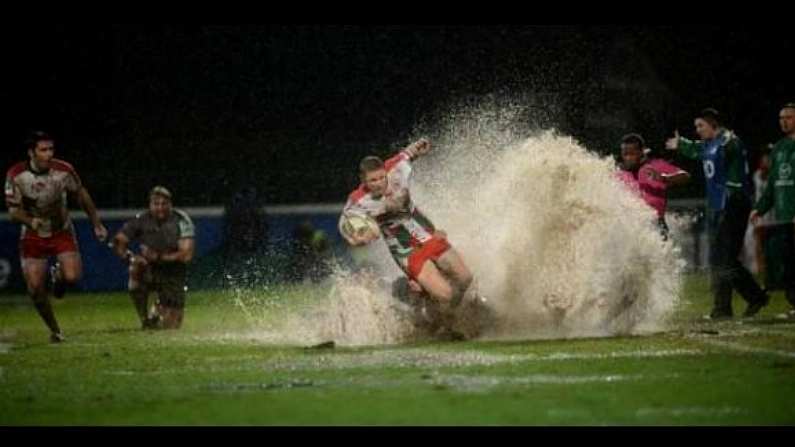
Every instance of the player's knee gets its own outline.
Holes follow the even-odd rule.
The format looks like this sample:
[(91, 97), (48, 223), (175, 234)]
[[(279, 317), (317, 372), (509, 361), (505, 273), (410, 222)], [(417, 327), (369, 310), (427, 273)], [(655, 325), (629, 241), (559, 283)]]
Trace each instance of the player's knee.
[(46, 284), (44, 278), (35, 278), (33, 279), (28, 279), (26, 282), (28, 293), (31, 295), (35, 294), (46, 293)]
[(28, 289), (29, 295), (34, 303), (38, 303), (46, 301), (47, 295), (47, 291), (43, 284), (36, 287), (29, 287)]
[(472, 283), (474, 278), (471, 272), (467, 271), (463, 273), (463, 274), (459, 276), (459, 281), (458, 281), (461, 289), (464, 290), (468, 289)]
[(134, 280), (132, 276), (128, 279), (128, 291), (133, 292), (141, 291), (143, 288), (141, 282), (136, 279), (135, 278)]
[(63, 271), (62, 275), (63, 280), (68, 283), (75, 283), (80, 280), (82, 276), (82, 272), (78, 269), (69, 269)]
[(449, 284), (445, 282), (445, 283), (439, 285), (436, 289), (434, 294), (438, 300), (445, 302), (451, 302), (454, 296), (454, 292), (453, 287)]

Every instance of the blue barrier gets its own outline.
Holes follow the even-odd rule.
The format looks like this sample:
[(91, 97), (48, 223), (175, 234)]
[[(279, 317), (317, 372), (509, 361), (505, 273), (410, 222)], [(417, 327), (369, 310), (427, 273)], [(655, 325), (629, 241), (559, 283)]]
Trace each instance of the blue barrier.
[[(95, 239), (92, 227), (81, 210), (72, 213), (85, 272), (77, 287), (85, 291), (126, 290), (127, 280), (127, 267), (108, 247)], [(337, 221), (342, 205), (326, 205), (315, 205), (266, 207), (268, 234), (263, 236), (264, 242), (276, 248), (285, 247), (292, 240), (294, 228), (308, 219), (317, 229), (324, 231), (336, 248), (343, 242), (337, 231)], [(11, 222), (6, 213), (0, 216), (0, 291), (18, 293), (26, 290), (19, 260), (19, 242), (20, 224)], [(191, 217), (196, 227), (196, 262), (220, 249), (224, 242), (224, 217), (222, 208), (184, 208)], [(141, 210), (112, 210), (99, 213), (111, 236), (117, 232), (126, 221)]]

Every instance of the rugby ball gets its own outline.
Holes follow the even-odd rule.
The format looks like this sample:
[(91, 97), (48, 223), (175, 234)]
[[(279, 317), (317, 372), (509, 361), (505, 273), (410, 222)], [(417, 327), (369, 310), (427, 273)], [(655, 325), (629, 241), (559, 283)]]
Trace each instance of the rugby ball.
[(354, 237), (352, 236), (363, 237), (369, 234), (372, 239), (377, 239), (380, 235), (380, 229), (377, 222), (367, 214), (350, 212), (343, 214), (341, 229), (347, 237)]

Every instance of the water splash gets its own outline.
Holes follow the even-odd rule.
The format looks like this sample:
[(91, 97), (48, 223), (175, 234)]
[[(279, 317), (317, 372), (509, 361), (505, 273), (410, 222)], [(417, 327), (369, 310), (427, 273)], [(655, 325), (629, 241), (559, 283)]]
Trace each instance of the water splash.
[[(416, 129), (415, 134), (429, 136), (436, 149), (427, 157), (416, 162), (413, 192), (414, 201), (449, 237), (474, 272), (481, 290), (498, 314), (498, 323), (487, 335), (494, 338), (555, 338), (644, 333), (663, 329), (678, 302), (684, 261), (675, 242), (664, 242), (656, 230), (654, 212), (616, 180), (614, 161), (587, 150), (573, 139), (551, 130), (541, 131), (531, 128), (521, 107), (514, 105), (496, 107), (493, 103), (482, 107), (459, 110), (432, 125)], [(391, 344), (418, 338), (417, 329), (406, 317), (406, 312), (373, 277), (336, 271), (327, 297), (311, 308), (291, 315), (260, 333), (261, 340), (303, 344), (332, 340), (344, 345)], [(387, 281), (400, 274), (381, 241), (363, 250), (368, 253), (372, 268)], [(686, 219), (676, 219), (672, 226), (674, 237), (687, 225)]]
[[(600, 336), (641, 333), (663, 329), (678, 301), (684, 262), (675, 243), (662, 241), (654, 224), (654, 212), (616, 180), (613, 160), (588, 151), (571, 138), (549, 131), (523, 130), (513, 118), (517, 114), (488, 111), (450, 120), (432, 136), (437, 154), (416, 163), (414, 198), (433, 221), (447, 232), (454, 246), (461, 252), (478, 279), (481, 290), (497, 308), (502, 324), (493, 332), (495, 337), (540, 337)], [(682, 229), (678, 220), (675, 231)]]

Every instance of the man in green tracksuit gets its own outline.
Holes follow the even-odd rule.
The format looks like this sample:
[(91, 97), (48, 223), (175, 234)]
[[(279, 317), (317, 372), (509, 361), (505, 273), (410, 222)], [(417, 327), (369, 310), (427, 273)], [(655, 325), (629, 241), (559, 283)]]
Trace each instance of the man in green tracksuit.
[(733, 317), (731, 300), (733, 288), (749, 303), (743, 315), (750, 318), (768, 303), (769, 298), (749, 272), (738, 259), (743, 243), (751, 210), (751, 185), (746, 151), (740, 139), (722, 125), (720, 116), (715, 109), (705, 109), (693, 121), (700, 141), (692, 141), (678, 136), (665, 142), (668, 150), (677, 150), (688, 158), (701, 160), (706, 180), (707, 200), (707, 226), (710, 236), (710, 260), (712, 289), (714, 298), (714, 307), (706, 318), (712, 320), (728, 319)]
[(793, 307), (784, 317), (795, 318), (795, 103), (787, 103), (779, 113), (780, 128), (786, 137), (776, 143), (771, 154), (772, 163), (767, 185), (750, 216), (752, 222), (756, 224), (761, 216), (774, 208), (776, 221), (768, 232), (771, 244), (766, 244), (766, 257), (769, 261), (768, 274), (768, 289), (784, 289), (786, 298)]

